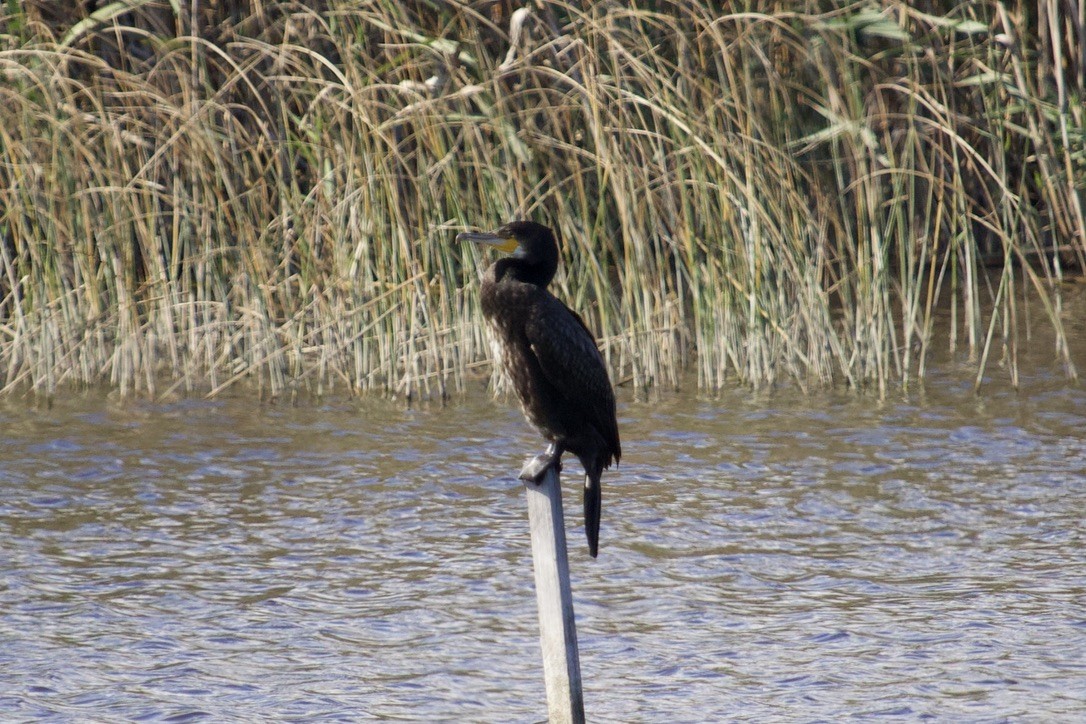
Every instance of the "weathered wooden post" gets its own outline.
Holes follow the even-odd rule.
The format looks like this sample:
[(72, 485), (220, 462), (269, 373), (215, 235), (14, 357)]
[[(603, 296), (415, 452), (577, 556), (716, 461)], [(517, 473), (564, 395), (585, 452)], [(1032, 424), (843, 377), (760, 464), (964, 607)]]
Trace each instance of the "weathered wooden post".
[(559, 474), (552, 465), (539, 485), (523, 477), (527, 498), (543, 661), (550, 723), (577, 724), (585, 722), (581, 675), (567, 551)]

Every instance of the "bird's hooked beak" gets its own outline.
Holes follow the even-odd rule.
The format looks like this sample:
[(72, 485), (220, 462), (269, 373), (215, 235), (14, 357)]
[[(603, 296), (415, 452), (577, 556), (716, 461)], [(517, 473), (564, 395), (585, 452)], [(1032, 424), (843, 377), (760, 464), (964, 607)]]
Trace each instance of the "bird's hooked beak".
[(507, 236), (502, 236), (493, 232), (465, 232), (457, 235), (456, 242), (462, 242), (469, 241), (477, 243), (490, 245), (507, 254), (515, 252), (519, 245), (515, 237)]

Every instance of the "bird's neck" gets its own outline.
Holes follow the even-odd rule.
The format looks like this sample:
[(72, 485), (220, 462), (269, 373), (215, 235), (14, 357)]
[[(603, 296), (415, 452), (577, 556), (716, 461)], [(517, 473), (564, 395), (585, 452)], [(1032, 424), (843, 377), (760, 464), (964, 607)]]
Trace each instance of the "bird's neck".
[(553, 278), (556, 270), (547, 268), (545, 264), (515, 257), (509, 257), (502, 259), (495, 263), (494, 268), (495, 281), (500, 282), (506, 279), (510, 279), (523, 283), (532, 284), (545, 289)]

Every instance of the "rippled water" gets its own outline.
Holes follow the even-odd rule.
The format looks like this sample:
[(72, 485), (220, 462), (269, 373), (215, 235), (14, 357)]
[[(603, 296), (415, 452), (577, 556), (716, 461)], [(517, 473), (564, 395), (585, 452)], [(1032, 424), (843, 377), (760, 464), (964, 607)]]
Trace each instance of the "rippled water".
[[(523, 494), (514, 477), (523, 456), (542, 447), (510, 406), (488, 401), (480, 398), (443, 409), (411, 411), (383, 401), (293, 408), (233, 400), (153, 404), (78, 397), (45, 410), (5, 403), (0, 466), (0, 703), (5, 720), (285, 720), (393, 718), (416, 720), (539, 721), (545, 712)], [(967, 385), (935, 381), (916, 399), (885, 403), (852, 396), (759, 396), (740, 390), (714, 401), (682, 396), (620, 404), (625, 460), (606, 476), (601, 558), (592, 562), (585, 552), (573, 460), (567, 464), (566, 502), (588, 716), (593, 721), (835, 721), (850, 717), (1058, 720), (1086, 719), (1086, 391), (1040, 378), (1021, 392), (990, 390), (975, 398)]]

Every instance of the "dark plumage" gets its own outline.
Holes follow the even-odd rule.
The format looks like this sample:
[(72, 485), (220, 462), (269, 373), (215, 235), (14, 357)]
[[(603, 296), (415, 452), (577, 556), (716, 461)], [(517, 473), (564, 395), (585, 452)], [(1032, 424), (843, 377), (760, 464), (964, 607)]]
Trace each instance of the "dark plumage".
[(590, 555), (597, 556), (601, 506), (601, 473), (621, 456), (614, 395), (602, 357), (593, 337), (579, 316), (546, 290), (556, 272), (559, 259), (557, 242), (550, 229), (534, 222), (514, 221), (491, 233), (462, 233), (456, 240), (490, 244), (513, 256), (500, 259), (484, 273), (481, 286), (481, 304), (502, 369), (512, 382), (525, 416), (551, 444), (546, 453), (527, 464), (520, 477), (540, 482), (549, 465), (560, 465), (561, 455), (567, 450), (577, 456), (585, 469), (584, 515)]

